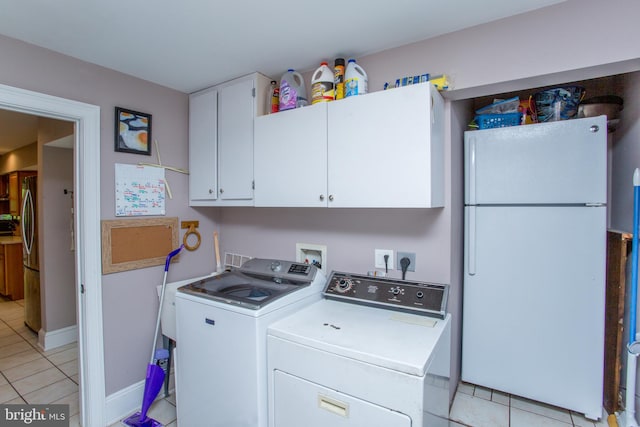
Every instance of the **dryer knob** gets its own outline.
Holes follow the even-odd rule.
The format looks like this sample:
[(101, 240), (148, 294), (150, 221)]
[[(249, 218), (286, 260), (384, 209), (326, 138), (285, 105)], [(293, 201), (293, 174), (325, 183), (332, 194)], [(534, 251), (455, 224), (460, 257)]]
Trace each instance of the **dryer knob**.
[(335, 291), (342, 293), (348, 292), (353, 287), (353, 283), (352, 280), (347, 278), (348, 279), (340, 279), (337, 283), (335, 287)]

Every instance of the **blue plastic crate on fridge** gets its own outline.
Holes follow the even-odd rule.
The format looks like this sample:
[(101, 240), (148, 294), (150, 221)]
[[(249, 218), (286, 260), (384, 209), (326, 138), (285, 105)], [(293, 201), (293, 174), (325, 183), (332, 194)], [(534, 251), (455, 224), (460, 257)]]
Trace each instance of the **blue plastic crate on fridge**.
[(494, 128), (507, 127), (521, 125), (523, 113), (519, 112), (515, 113), (489, 114), (483, 114), (475, 116), (475, 121), (479, 129), (487, 129)]

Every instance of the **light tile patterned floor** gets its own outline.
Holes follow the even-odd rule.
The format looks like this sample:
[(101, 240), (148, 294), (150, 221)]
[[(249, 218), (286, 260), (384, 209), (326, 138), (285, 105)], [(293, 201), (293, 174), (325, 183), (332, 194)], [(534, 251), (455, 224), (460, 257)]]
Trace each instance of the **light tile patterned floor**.
[(579, 427), (607, 427), (606, 413), (603, 413), (603, 418), (597, 422), (586, 419), (583, 415), (564, 409), (522, 398), (466, 383), (459, 383), (450, 412), (450, 426), (495, 427), (568, 427), (572, 426)]
[[(24, 325), (24, 300), (12, 301), (0, 296), (0, 403), (13, 404), (45, 404), (50, 403), (70, 405), (70, 427), (79, 427), (78, 352), (76, 343), (45, 351), (38, 347), (38, 335)], [(175, 396), (171, 395), (155, 402), (149, 412), (150, 416), (168, 427), (177, 427), (176, 419)], [(120, 426), (119, 421), (113, 425)]]
[(15, 404), (45, 404), (49, 403), (60, 404), (69, 404), (71, 418), (69, 426), (79, 426), (78, 418), (79, 404), (77, 354), (77, 344), (71, 344), (44, 352), (37, 344), (38, 336), (24, 325), (24, 300), (12, 301), (0, 297), (0, 403)]

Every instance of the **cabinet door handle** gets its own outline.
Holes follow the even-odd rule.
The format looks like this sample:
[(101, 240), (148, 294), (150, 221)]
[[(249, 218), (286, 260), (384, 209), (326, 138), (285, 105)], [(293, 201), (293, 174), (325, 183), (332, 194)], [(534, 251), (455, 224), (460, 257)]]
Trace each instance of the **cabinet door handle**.
[(329, 201), (333, 201), (334, 200), (334, 196), (333, 195), (329, 195)]
[(319, 197), (319, 199), (320, 201), (324, 201), (325, 197), (322, 193)]
[(224, 190), (222, 188), (218, 191), (220, 191), (220, 194), (224, 193)]
[(209, 191), (209, 194), (213, 194), (213, 190), (211, 189), (207, 190)]

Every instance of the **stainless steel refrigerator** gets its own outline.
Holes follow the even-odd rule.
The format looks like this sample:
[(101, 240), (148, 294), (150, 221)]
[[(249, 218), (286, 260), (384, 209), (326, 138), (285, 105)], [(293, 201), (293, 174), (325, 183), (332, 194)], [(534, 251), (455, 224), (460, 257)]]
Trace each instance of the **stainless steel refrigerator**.
[(38, 238), (37, 207), (37, 176), (24, 177), (22, 185), (21, 233), (22, 231), (24, 282), (24, 294), (25, 324), (34, 331), (38, 332), (41, 326), (40, 274), (39, 269)]
[(583, 413), (590, 418), (599, 418), (602, 412), (605, 295), (606, 235), (607, 133), (606, 116), (497, 129), (465, 132), (465, 263), (463, 309), (462, 377), (465, 381)]

